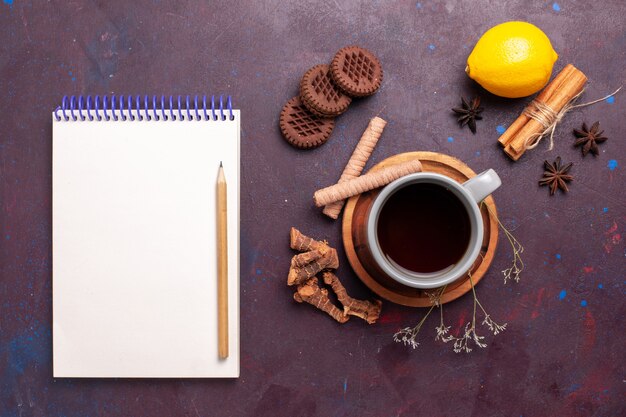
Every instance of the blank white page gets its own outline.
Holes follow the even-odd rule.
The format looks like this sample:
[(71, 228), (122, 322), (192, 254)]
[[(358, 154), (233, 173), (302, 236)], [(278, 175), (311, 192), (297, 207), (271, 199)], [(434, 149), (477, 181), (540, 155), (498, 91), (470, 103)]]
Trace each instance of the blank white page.
[[(53, 355), (54, 377), (239, 377), (239, 112), (234, 110), (234, 121), (57, 121), (53, 119)], [(228, 230), (229, 356), (225, 361), (218, 358), (217, 317), (216, 181), (220, 160), (223, 164), (228, 186)]]

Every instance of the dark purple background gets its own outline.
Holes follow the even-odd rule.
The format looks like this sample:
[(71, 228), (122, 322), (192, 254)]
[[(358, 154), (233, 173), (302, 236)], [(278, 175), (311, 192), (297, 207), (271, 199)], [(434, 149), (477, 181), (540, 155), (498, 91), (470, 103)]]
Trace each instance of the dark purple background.
[[(527, 20), (544, 29), (560, 56), (555, 71), (571, 61), (590, 77), (583, 101), (604, 96), (625, 82), (626, 12), (623, 1), (528, 1), (365, 2), (201, 1), (40, 1), (2, 0), (0, 10), (0, 416), (613, 416), (624, 415), (624, 238), (626, 220), (624, 182), (626, 92), (594, 106), (572, 111), (557, 129), (555, 150), (547, 152), (545, 143), (513, 164), (496, 144), (498, 133), (515, 119), (527, 101), (496, 98), (478, 87), (463, 72), (466, 58), (480, 35), (492, 25), (515, 19)], [(241, 266), (241, 377), (237, 380), (54, 380), (51, 367), (51, 113), (64, 94), (233, 94), (235, 106), (242, 110)], [(395, 330), (417, 323), (425, 311), (385, 303), (379, 323), (369, 326), (357, 318), (342, 326), (309, 307), (295, 303), (285, 283), (289, 261), (288, 232), (291, 225), (341, 248), (340, 223), (328, 220), (312, 204), (312, 191), (335, 182), (370, 117), (380, 113), (389, 123), (369, 165), (395, 153), (416, 150), (439, 151), (462, 159), (477, 171), (494, 167), (504, 181), (495, 196), (501, 219), (525, 246), (522, 282), (504, 285), (500, 271), (511, 263), (511, 251), (502, 237), (492, 269), (476, 289), (492, 318), (509, 323), (506, 332), (493, 338), (481, 327), (489, 347), (466, 354), (454, 354), (449, 346), (434, 341), (436, 315), (426, 321), (415, 352), (391, 341)], [(380, 57), (386, 74), (379, 94), (356, 102), (340, 119), (329, 143), (308, 153), (294, 149), (280, 138), (277, 119), (282, 104), (297, 93), (298, 78), (312, 65), (328, 62), (338, 48), (354, 42), (369, 48)], [(544, 159), (559, 156), (574, 163), (571, 193), (548, 197), (548, 189), (537, 187)], [(572, 128), (600, 119), (608, 139), (598, 157), (583, 157), (573, 146)], [(449, 108), (458, 105), (460, 95), (483, 97), (485, 111), (476, 136), (457, 126)], [(445, 307), (446, 320), (456, 332), (471, 315), (471, 297), (463, 297)], [(342, 249), (339, 274), (353, 296), (372, 297), (351, 271)]]

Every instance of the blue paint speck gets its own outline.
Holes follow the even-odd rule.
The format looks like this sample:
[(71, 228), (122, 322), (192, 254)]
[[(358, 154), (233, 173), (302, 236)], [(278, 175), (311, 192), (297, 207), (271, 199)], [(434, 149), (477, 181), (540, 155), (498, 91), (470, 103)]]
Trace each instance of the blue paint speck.
[(451, 143), (454, 142), (454, 138), (453, 137), (449, 137), (448, 136), (447, 141)]
[(4, 4), (11, 5), (13, 4), (13, 0), (3, 0)]
[(8, 234), (6, 234), (5, 237), (6, 240), (10, 240), (10, 235)]
[(609, 97), (605, 100), (605, 101), (610, 104), (613, 104), (615, 101), (615, 97), (613, 96)]
[(603, 285), (601, 282), (599, 285), (598, 283), (598, 288), (601, 289), (603, 289)]
[(567, 293), (568, 292), (564, 289), (560, 291), (559, 295), (559, 299), (562, 300), (566, 297)]
[(559, 12), (561, 9), (560, 5), (558, 3), (554, 2), (552, 6), (553, 10), (557, 12)]
[(497, 133), (499, 134), (503, 134), (506, 130), (506, 128), (504, 126), (500, 125), (499, 124), (496, 128)]
[(580, 389), (581, 385), (579, 384), (574, 384), (566, 390), (566, 394), (567, 392), (568, 394), (576, 391), (579, 389)]
[(558, 254), (555, 255), (556, 259), (560, 260), (561, 258), (561, 254), (556, 253)]
[(419, 2), (417, 2), (416, 5), (416, 9), (420, 9), (422, 8), (422, 4)]
[(347, 378), (345, 378), (344, 381), (343, 385), (343, 389), (344, 395), (346, 394), (347, 390), (347, 386), (348, 386), (347, 382)]
[(608, 167), (611, 171), (615, 170), (618, 166), (618, 164), (617, 160), (613, 159), (609, 160), (607, 165)]
[(476, 151), (475, 155), (478, 156), (482, 155), (481, 154), (481, 152), (480, 151)]
[(607, 213), (609, 209), (607, 208), (609, 207), (604, 207), (603, 210), (604, 213)]
[(42, 340), (50, 336), (50, 329), (38, 324), (35, 326), (31, 326), (29, 330), (0, 345), (0, 357), (7, 358), (8, 365), (3, 371), (3, 378), (10, 378), (14, 380), (24, 373), (28, 369), (36, 368), (43, 363), (47, 363), (51, 359), (48, 355), (49, 346)]
[(262, 270), (260, 269), (256, 269), (256, 273), (257, 275), (261, 275), (262, 274)]
[(581, 300), (581, 305), (582, 307), (586, 307), (587, 305), (587, 301), (585, 300)]
[(433, 51), (434, 49), (435, 51), (436, 47), (434, 44), (429, 44), (428, 46), (429, 50)]

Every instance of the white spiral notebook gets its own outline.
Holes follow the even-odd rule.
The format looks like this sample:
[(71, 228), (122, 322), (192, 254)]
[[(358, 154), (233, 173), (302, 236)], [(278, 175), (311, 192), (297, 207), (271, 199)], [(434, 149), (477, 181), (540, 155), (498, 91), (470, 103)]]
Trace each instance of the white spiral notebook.
[[(65, 99), (53, 114), (53, 366), (55, 377), (239, 377), (239, 169), (240, 113), (232, 108), (230, 99), (207, 105), (206, 98), (175, 100), (113, 97), (84, 97)], [(221, 160), (228, 184), (228, 311), (229, 357), (223, 360), (218, 358), (217, 303), (216, 182)]]

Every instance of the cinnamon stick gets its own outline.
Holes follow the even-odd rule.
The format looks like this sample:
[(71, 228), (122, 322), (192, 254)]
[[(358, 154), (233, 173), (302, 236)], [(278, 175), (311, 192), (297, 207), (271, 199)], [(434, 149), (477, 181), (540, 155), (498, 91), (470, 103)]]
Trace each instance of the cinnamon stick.
[[(555, 90), (561, 87), (563, 82), (576, 68), (571, 64), (567, 64), (557, 75), (537, 96), (535, 100), (540, 101), (545, 103), (553, 94)], [(517, 134), (522, 127), (531, 119), (523, 112), (507, 129), (500, 137), (498, 141), (502, 146), (506, 147)]]
[(334, 202), (339, 201), (388, 184), (399, 178), (422, 170), (422, 166), (419, 160), (416, 159), (387, 167), (375, 172), (371, 172), (350, 180), (330, 186), (315, 192), (314, 197), (314, 201), (317, 207), (321, 207)]
[(544, 118), (543, 123), (527, 114), (528, 110), (538, 109), (542, 107), (551, 113), (557, 114), (577, 95), (581, 92), (587, 80), (586, 75), (572, 65), (568, 64), (555, 78), (536, 98), (498, 140), (505, 147), (504, 152), (514, 160), (518, 160), (526, 150), (546, 128), (546, 122), (553, 123), (556, 121), (548, 117)]
[[(563, 83), (562, 88), (555, 90), (552, 96), (548, 98), (545, 104), (557, 113), (575, 96), (581, 91), (588, 78), (581, 72), (576, 69)], [(509, 144), (516, 153), (523, 153), (526, 147), (532, 143), (527, 142), (532, 136), (545, 130), (545, 126), (538, 121), (531, 118), (527, 124), (522, 128), (513, 140)]]
[[(374, 117), (369, 123), (353, 152), (338, 182), (341, 183), (359, 176), (368, 160), (380, 137), (387, 122), (379, 117)], [(342, 200), (326, 205), (323, 210), (324, 214), (334, 219), (337, 219), (344, 205), (345, 200)]]

